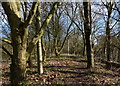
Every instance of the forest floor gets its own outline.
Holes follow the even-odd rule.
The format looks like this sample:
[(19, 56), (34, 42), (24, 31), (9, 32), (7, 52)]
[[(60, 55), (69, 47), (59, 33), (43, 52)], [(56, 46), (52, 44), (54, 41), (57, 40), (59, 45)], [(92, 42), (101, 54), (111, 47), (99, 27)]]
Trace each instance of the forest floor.
[[(96, 62), (95, 64), (95, 68), (89, 69), (86, 68), (86, 60), (82, 58), (74, 58), (62, 57), (60, 58), (47, 58), (46, 62), (44, 64), (44, 74), (40, 75), (38, 75), (37, 71), (36, 62), (34, 62), (34, 67), (32, 68), (27, 68), (27, 76), (25, 81), (24, 82), (24, 86), (30, 86), (28, 85), (32, 86), (47, 85), (45, 86), (50, 85), (54, 86), (58, 84), (60, 85), (75, 86), (109, 86), (120, 86), (120, 68), (113, 68), (110, 70), (105, 69), (105, 64), (99, 63), (101, 62)], [(10, 61), (7, 61), (3, 60), (2, 63), (2, 68), (1, 67), (0, 69), (2, 69), (2, 77), (1, 76), (0, 78), (2, 78), (2, 84), (6, 86), (6, 84), (8, 85), (10, 84), (9, 77), (9, 65)]]

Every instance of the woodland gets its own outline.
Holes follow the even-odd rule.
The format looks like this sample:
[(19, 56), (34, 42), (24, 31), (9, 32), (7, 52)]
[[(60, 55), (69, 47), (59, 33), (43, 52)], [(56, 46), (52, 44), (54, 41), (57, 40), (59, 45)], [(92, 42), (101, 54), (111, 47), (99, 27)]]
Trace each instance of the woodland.
[(39, 86), (46, 85), (57, 86), (55, 85), (66, 86), (120, 86), (120, 0), (117, 1), (113, 0), (108, 1), (90, 2), (91, 1), (85, 2), (45, 2), (39, 1), (33, 2), (21, 0), (14, 0), (14, 2), (11, 0), (7, 0), (7, 2), (0, 2), (0, 19), (1, 23), (0, 28), (0, 51), (1, 55), (0, 60), (0, 82), (1, 86)]

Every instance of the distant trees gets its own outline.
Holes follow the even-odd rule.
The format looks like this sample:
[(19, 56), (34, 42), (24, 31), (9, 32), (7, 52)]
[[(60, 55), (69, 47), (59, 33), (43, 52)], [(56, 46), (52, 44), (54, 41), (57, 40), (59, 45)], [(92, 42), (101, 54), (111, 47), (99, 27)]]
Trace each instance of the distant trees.
[[(118, 35), (120, 30), (118, 29), (119, 25), (118, 26), (119, 22), (119, 11), (118, 13), (119, 9), (117, 12), (116, 3), (118, 7), (118, 2), (114, 2), (110, 1), (112, 2), (102, 2), (101, 4), (99, 3), (93, 3), (93, 7), (94, 5), (96, 9), (94, 9), (93, 8), (92, 13), (97, 16), (94, 17), (98, 20), (96, 21), (95, 19), (95, 22), (91, 25), (94, 25), (96, 29), (96, 32), (94, 34), (96, 41), (97, 42), (99, 42), (95, 45), (96, 49), (95, 50), (96, 55), (99, 54), (99, 58), (100, 57), (104, 59), (108, 59), (106, 60), (110, 61), (108, 60), (115, 61), (116, 58), (117, 60), (117, 56), (114, 56), (118, 53), (117, 52), (115, 54), (115, 51), (113, 55), (112, 53), (114, 49), (116, 52), (116, 49), (117, 48), (113, 47), (113, 39), (115, 44), (116, 42), (116, 41), (115, 41)], [(98, 45), (99, 47), (98, 49), (97, 47)], [(93, 28), (94, 30), (94, 27)], [(118, 40), (117, 42), (118, 43)], [(99, 52), (96, 52), (97, 51)]]
[[(66, 29), (66, 32), (65, 36), (63, 37), (64, 34), (63, 34), (65, 31), (63, 31), (63, 27), (64, 28), (60, 22), (60, 18), (62, 13), (58, 12), (57, 14), (57, 11), (53, 18), (55, 18), (55, 21), (52, 22), (54, 22), (53, 27), (53, 31), (54, 43), (55, 55), (59, 57), (64, 47), (65, 43), (68, 38), (70, 31), (71, 27), (73, 23), (71, 21), (70, 23)], [(61, 10), (61, 12), (62, 12), (62, 11)], [(57, 16), (57, 17), (56, 18), (56, 16)]]
[[(107, 9), (107, 11), (103, 14), (102, 15), (107, 17), (105, 18), (106, 17), (103, 18), (105, 23), (105, 27), (103, 28), (106, 28), (105, 32), (107, 33), (105, 34), (106, 36), (105, 38), (105, 35), (103, 40), (104, 40), (103, 46), (104, 46), (103, 50), (104, 54), (104, 57), (106, 57), (107, 61), (111, 61), (113, 58), (117, 58), (118, 57), (114, 56), (113, 55), (115, 55), (115, 53), (112, 55), (112, 54), (113, 51), (115, 47), (113, 47), (113, 41), (114, 39), (114, 44), (117, 37), (115, 36), (119, 34), (119, 29), (117, 32), (117, 28), (119, 27), (117, 27), (119, 23), (118, 24), (119, 20), (118, 21), (119, 17), (116, 16), (119, 15), (117, 12), (116, 10), (115, 12), (116, 7), (116, 3), (114, 2), (101, 2), (103, 3), (103, 7), (106, 7), (103, 9)], [(114, 35), (112, 31), (114, 30), (115, 28), (116, 30), (114, 33)], [(117, 14), (117, 15), (111, 15), (115, 13), (117, 13)]]
[[(79, 54), (84, 57), (85, 57), (85, 46), (86, 48), (85, 44), (85, 40), (84, 25), (84, 19), (83, 8), (83, 4), (79, 3), (75, 2), (77, 3), (70, 3), (67, 5), (66, 6), (66, 14), (69, 18), (72, 23), (73, 21), (73, 29), (75, 30), (72, 30), (76, 32), (75, 33), (73, 36), (70, 37), (70, 40), (72, 37), (74, 41), (73, 42), (75, 42), (75, 44), (73, 43), (74, 44), (70, 46), (73, 47), (75, 47), (73, 48), (71, 48), (75, 53), (76, 51), (77, 50), (79, 50), (77, 52), (81, 52)], [(74, 48), (81, 48), (79, 49), (74, 49)], [(71, 8), (71, 13), (70, 10), (68, 8)], [(78, 39), (80, 38), (78, 37), (82, 38), (81, 40)], [(76, 45), (79, 45), (79, 47), (77, 46)], [(79, 43), (80, 44), (76, 43), (79, 42)], [(81, 44), (80, 41), (82, 42)], [(74, 33), (74, 32), (71, 32), (73, 33)], [(76, 35), (77, 37), (75, 37)], [(79, 40), (79, 41), (76, 41), (78, 40)]]
[[(111, 32), (114, 28), (116, 24), (117, 26), (118, 21), (115, 21), (115, 22), (112, 26), (111, 23), (113, 22), (112, 18), (114, 17), (112, 16), (114, 5), (116, 8), (116, 6), (115, 2), (106, 2), (106, 4), (104, 3), (105, 8), (106, 6), (107, 11), (107, 15), (106, 28), (106, 53), (107, 51), (106, 56), (108, 61), (112, 60), (112, 58), (115, 58), (111, 56), (112, 50), (111, 46), (112, 48), (111, 44), (112, 46), (111, 37), (112, 39), (111, 35)], [(119, 12), (119, 11), (117, 8), (118, 14)], [(114, 40), (116, 38), (115, 36)], [(120, 16), (119, 14), (118, 15)], [(119, 16), (119, 18), (120, 18), (120, 17)], [(113, 35), (113, 37), (114, 37), (114, 36)], [(118, 37), (119, 37), (119, 36), (118, 35)], [(108, 66), (109, 66), (109, 65), (108, 64)]]

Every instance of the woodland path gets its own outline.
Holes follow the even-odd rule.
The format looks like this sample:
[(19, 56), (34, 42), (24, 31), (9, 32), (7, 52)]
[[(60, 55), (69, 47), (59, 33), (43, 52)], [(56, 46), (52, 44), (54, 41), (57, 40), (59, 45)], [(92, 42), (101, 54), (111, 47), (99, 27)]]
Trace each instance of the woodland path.
[[(32, 68), (27, 68), (27, 71), (28, 75), (25, 82), (24, 83), (25, 86), (37, 85), (37, 86), (42, 84), (43, 85), (57, 85), (55, 84), (64, 85), (77, 85), (81, 86), (86, 85), (84, 86), (89, 85), (95, 86), (111, 85), (109, 86), (114, 85), (119, 86), (120, 84), (120, 68), (112, 68), (112, 70), (109, 70), (105, 69), (105, 64), (104, 64), (97, 62), (95, 64), (95, 68), (91, 69), (87, 69), (86, 66), (86, 60), (83, 58), (73, 58), (63, 57), (61, 58), (48, 58), (46, 62), (44, 64), (44, 74), (40, 75), (37, 74), (37, 70), (36, 66), (35, 66)], [(2, 64), (2, 81), (3, 85), (11, 83), (9, 81), (9, 61), (3, 61)], [(36, 62), (34, 62), (34, 66), (35, 64), (36, 65)]]

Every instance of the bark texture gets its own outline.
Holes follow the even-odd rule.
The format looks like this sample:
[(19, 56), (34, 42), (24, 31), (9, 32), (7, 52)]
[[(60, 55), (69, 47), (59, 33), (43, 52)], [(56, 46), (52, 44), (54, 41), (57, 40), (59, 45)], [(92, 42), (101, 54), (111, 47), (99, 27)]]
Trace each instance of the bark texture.
[(85, 37), (86, 43), (85, 41), (86, 45), (86, 49), (87, 61), (87, 68), (91, 68), (94, 67), (94, 59), (91, 54), (92, 54), (91, 47), (91, 42), (90, 38), (91, 32), (91, 13), (90, 2), (83, 2), (84, 8), (84, 25)]
[[(26, 61), (27, 61), (26, 57), (27, 41), (28, 31), (28, 27), (35, 13), (36, 8), (37, 6), (37, 2), (33, 4), (32, 8), (31, 10), (33, 11), (32, 14), (29, 15), (30, 19), (29, 17), (29, 20), (27, 20), (25, 24), (24, 22), (22, 20), (20, 9), (20, 2), (4, 2), (3, 4), (2, 2), (2, 7), (3, 7), (6, 14), (8, 18), (8, 20), (11, 30), (11, 41), (13, 48), (13, 54), (11, 60), (10, 70), (11, 74), (10, 75), (11, 85), (13, 86), (17, 86), (21, 85), (21, 84), (25, 77), (26, 73)], [(26, 24), (27, 23), (29, 23), (29, 24)]]

